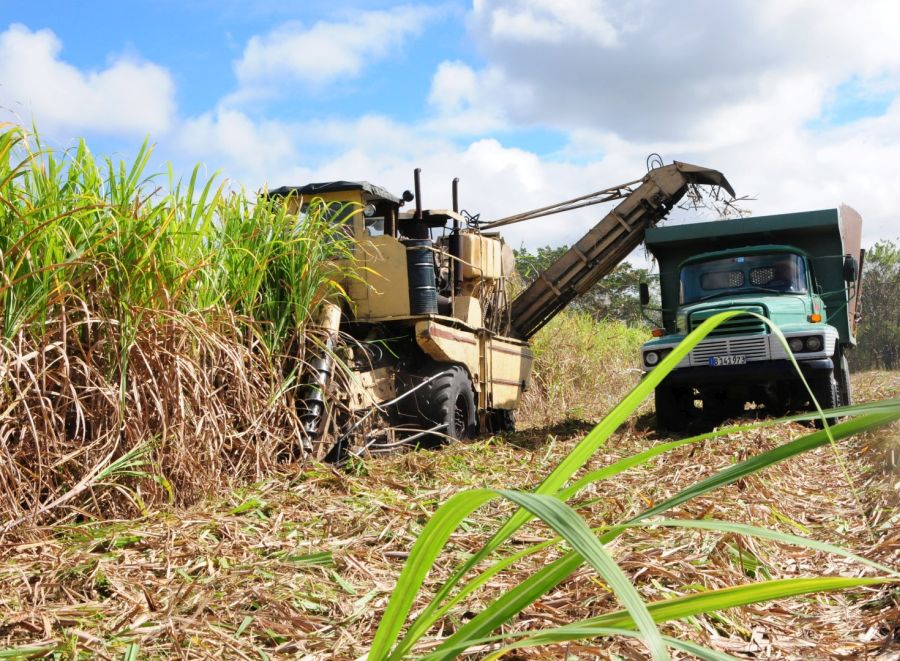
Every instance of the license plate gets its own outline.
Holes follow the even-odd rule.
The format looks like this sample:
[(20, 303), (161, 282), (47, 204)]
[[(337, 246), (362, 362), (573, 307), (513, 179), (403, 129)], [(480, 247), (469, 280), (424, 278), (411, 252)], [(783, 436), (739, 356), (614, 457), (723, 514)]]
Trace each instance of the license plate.
[(723, 356), (711, 356), (709, 359), (709, 365), (714, 367), (723, 366), (743, 365), (747, 363), (745, 355), (725, 355)]

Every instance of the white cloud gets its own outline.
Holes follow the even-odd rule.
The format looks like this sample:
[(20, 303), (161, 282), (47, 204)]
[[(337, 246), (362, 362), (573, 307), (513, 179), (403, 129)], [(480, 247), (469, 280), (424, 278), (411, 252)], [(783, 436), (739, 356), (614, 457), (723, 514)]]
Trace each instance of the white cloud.
[(124, 57), (116, 59), (104, 70), (84, 72), (60, 59), (62, 44), (51, 30), (32, 31), (23, 25), (15, 24), (0, 34), (0, 105), (26, 125), (33, 120), (45, 131), (88, 131), (104, 134), (161, 134), (171, 127), (175, 111), (174, 84), (167, 70), (155, 64)]
[(461, 62), (451, 62), (445, 61), (440, 64), (432, 80), (432, 86), (428, 99), (429, 103), (440, 111), (447, 112), (457, 112), (472, 103), (477, 92), (478, 82), (477, 75), (472, 68)]
[(401, 46), (405, 39), (420, 33), (433, 11), (425, 7), (402, 6), (386, 11), (357, 12), (345, 21), (320, 21), (308, 28), (296, 22), (283, 25), (262, 36), (254, 36), (248, 42), (241, 58), (235, 64), (236, 75), (244, 91), (258, 91), (262, 88), (268, 91), (285, 81), (319, 86), (337, 79), (356, 77), (368, 65), (387, 56)]
[[(478, 135), (510, 127), (507, 108), (517, 103), (517, 97), (529, 95), (531, 91), (521, 86), (510, 85), (492, 70), (477, 72), (463, 62), (442, 62), (433, 76), (427, 103), (436, 115), (431, 121), (431, 129), (448, 134)], [(526, 98), (519, 102), (527, 102)]]
[[(180, 152), (222, 168), (227, 176), (251, 189), (342, 179), (366, 179), (397, 193), (412, 186), (412, 168), (423, 168), (423, 200), (427, 207), (449, 207), (451, 179), (459, 176), (462, 207), (488, 220), (544, 205), (638, 178), (645, 172), (645, 158), (650, 151), (661, 151), (668, 161), (677, 159), (723, 170), (739, 193), (759, 197), (745, 204), (756, 215), (833, 207), (845, 202), (857, 208), (865, 218), (864, 237), (868, 246), (879, 238), (894, 238), (900, 234), (891, 182), (900, 180), (900, 101), (882, 117), (864, 119), (816, 133), (776, 124), (769, 132), (761, 125), (751, 124), (754, 130), (738, 131), (727, 140), (627, 140), (612, 132), (573, 131), (570, 145), (552, 160), (488, 137), (462, 142), (450, 139), (429, 122), (414, 127), (379, 116), (295, 123), (255, 120), (240, 111), (221, 109), (189, 120), (173, 137)], [(515, 247), (523, 243), (531, 247), (574, 242), (603, 216), (607, 207), (594, 207), (504, 228), (504, 235)], [(673, 217), (684, 219), (713, 218), (710, 213), (676, 212)]]
[[(855, 99), (867, 101), (898, 95), (900, 84), (900, 4), (880, 0), (861, 6), (804, 0), (719, 3), (714, 8), (702, 0), (680, 3), (676, 9), (660, 0), (621, 3), (583, 2), (568, 4), (554, 0), (475, 0), (469, 19), (472, 41), (479, 45), (485, 63), (480, 68), (453, 60), (440, 64), (432, 80), (429, 104), (435, 114), (425, 125), (431, 132), (470, 138), (470, 148), (442, 158), (456, 160), (496, 185), (474, 185), (486, 193), (475, 205), (499, 215), (583, 193), (641, 175), (645, 156), (651, 152), (724, 170), (741, 193), (760, 197), (747, 205), (756, 214), (834, 207), (845, 201), (863, 212), (866, 242), (900, 234), (890, 182), (900, 178), (900, 100), (880, 117), (858, 117), (833, 107), (853, 108)], [(554, 129), (570, 140), (564, 149), (542, 159), (483, 140), (492, 135), (515, 137), (515, 130)], [(575, 240), (598, 216), (587, 211), (576, 218), (544, 221), (509, 231), (532, 245)], [(519, 165), (497, 171), (491, 167), (512, 160)], [(590, 30), (604, 20), (610, 27)]]
[(222, 168), (224, 174), (233, 182), (257, 190), (271, 184), (277, 186), (282, 177), (307, 177), (309, 171), (301, 165), (303, 156), (299, 150), (295, 128), (289, 124), (273, 120), (257, 121), (241, 111), (222, 107), (184, 120), (172, 136), (172, 149), (177, 152), (182, 165), (189, 168), (198, 160), (215, 169)]
[[(364, 179), (385, 187), (397, 194), (413, 187), (412, 172), (415, 167), (423, 168), (423, 199), (426, 206), (449, 207), (451, 178), (460, 176), (462, 205), (473, 213), (481, 213), (484, 219), (495, 218), (553, 201), (573, 191), (582, 192), (598, 187), (598, 182), (622, 179), (614, 161), (577, 166), (563, 163), (545, 163), (535, 153), (505, 146), (495, 139), (484, 139), (461, 145), (433, 131), (428, 125), (410, 126), (379, 116), (364, 116), (350, 121), (330, 120), (293, 123), (255, 119), (243, 112), (224, 107), (189, 119), (163, 143), (157, 153), (178, 152), (178, 170), (186, 173), (198, 159), (213, 169), (221, 168), (227, 178), (252, 190), (320, 181)], [(570, 241), (576, 234), (596, 222), (596, 212), (588, 211), (575, 218), (552, 219), (536, 226), (517, 226), (505, 233), (514, 244)]]
[[(490, 10), (487, 19), (492, 37), (511, 41), (559, 43), (571, 35), (596, 43), (601, 46), (615, 46), (618, 42), (618, 31), (608, 17), (611, 4), (598, 1), (570, 0), (512, 0)], [(476, 2), (476, 13), (483, 11), (486, 3)]]
[[(840, 84), (855, 76), (865, 85), (875, 82), (893, 89), (900, 88), (900, 8), (894, 0), (874, 0), (863, 5), (795, 0), (748, 0), (711, 5), (705, 0), (686, 0), (675, 6), (663, 0), (640, 0), (628, 2), (541, 0), (476, 0), (469, 20), (471, 35), (487, 63), (475, 72), (467, 114), (498, 113), (519, 126), (538, 124), (566, 131), (585, 129), (613, 131), (629, 139), (709, 139), (708, 119), (712, 114), (721, 133), (729, 120), (740, 126), (750, 114), (754, 123), (807, 121), (818, 116), (823, 102)], [(517, 88), (516, 98), (504, 103), (502, 88)]]

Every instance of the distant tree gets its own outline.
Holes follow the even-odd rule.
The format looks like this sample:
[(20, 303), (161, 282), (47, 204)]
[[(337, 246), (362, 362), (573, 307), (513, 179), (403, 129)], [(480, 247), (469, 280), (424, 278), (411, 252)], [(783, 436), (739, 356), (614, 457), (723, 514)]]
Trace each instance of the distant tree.
[(865, 254), (861, 303), (862, 312), (857, 334), (858, 346), (852, 361), (854, 369), (900, 369), (900, 308), (898, 296), (900, 289), (900, 241), (881, 240)]
[[(572, 302), (571, 308), (589, 313), (598, 319), (607, 317), (623, 321), (630, 325), (648, 325), (647, 320), (642, 317), (639, 300), (639, 283), (648, 279), (648, 273), (646, 269), (637, 268), (624, 261), (585, 294)], [(547, 246), (531, 252), (526, 249), (515, 250), (517, 270), (525, 283), (530, 283), (541, 273), (568, 250), (568, 245), (555, 248)]]

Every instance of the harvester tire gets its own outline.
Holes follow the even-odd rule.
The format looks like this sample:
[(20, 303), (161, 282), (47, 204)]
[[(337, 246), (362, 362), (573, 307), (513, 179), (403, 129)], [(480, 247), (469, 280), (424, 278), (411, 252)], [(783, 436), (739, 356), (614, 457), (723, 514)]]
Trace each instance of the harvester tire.
[(494, 409), (489, 411), (488, 418), (490, 429), (489, 431), (493, 433), (510, 433), (515, 432), (516, 426), (516, 420), (515, 411), (502, 409)]
[(423, 389), (423, 396), (419, 398), (422, 428), (429, 428), (444, 425), (437, 433), (425, 436), (420, 444), (425, 447), (435, 447), (459, 440), (473, 438), (477, 432), (477, 413), (473, 386), (465, 369), (457, 365), (444, 365), (439, 366), (442, 373)]

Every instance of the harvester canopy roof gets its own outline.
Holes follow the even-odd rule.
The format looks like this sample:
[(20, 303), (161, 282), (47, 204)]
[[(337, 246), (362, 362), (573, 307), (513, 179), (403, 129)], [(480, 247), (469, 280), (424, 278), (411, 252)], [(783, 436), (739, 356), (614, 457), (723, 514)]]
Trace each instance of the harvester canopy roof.
[(267, 196), (272, 197), (286, 197), (290, 195), (299, 195), (307, 197), (313, 197), (319, 194), (346, 191), (352, 191), (362, 190), (371, 198), (376, 198), (398, 204), (402, 201), (385, 189), (365, 181), (333, 181), (329, 182), (311, 183), (299, 186), (284, 186), (268, 191)]

